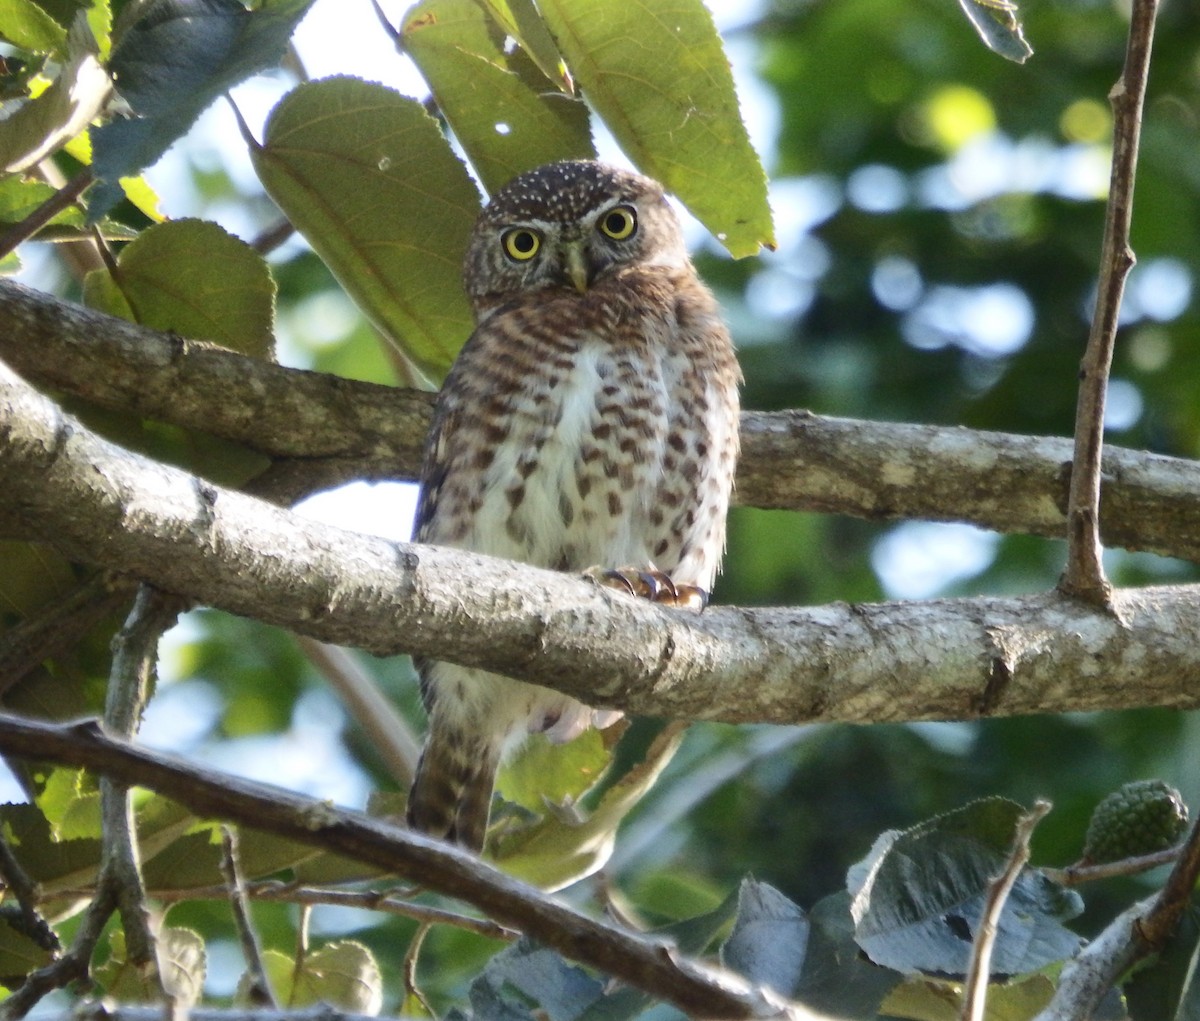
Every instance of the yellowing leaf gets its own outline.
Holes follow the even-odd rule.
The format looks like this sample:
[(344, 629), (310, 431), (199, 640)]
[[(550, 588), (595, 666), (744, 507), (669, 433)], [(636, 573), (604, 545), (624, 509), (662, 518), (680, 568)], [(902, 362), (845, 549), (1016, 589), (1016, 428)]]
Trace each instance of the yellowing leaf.
[(490, 193), (522, 172), (559, 159), (594, 157), (587, 109), (582, 102), (546, 88), (547, 80), (521, 48), (505, 53), (503, 37), (474, 0), (425, 0), (408, 11), (402, 26), (405, 46), (430, 85), (440, 108)]
[(31, 0), (0, 0), (0, 37), (19, 47), (36, 53), (60, 50), (66, 43), (67, 31)]
[(383, 86), (344, 76), (301, 85), (281, 101), (268, 120), (264, 145), (252, 148), (252, 157), (264, 186), (373, 324), (433, 381), (441, 379), (474, 326), (461, 286), (461, 263), (479, 205), (478, 192), (435, 123), (419, 104)]
[(736, 258), (757, 253), (761, 245), (773, 246), (774, 241), (764, 173), (741, 120), (730, 68), (710, 14), (700, 0), (540, 0), (539, 8), (585, 96), (638, 167), (673, 191)]

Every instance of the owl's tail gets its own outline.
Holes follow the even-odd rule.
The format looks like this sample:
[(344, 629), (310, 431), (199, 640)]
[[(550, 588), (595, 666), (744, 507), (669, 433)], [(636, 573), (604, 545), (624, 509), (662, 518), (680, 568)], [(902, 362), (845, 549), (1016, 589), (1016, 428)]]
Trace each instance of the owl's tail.
[(500, 750), (482, 742), (463, 741), (461, 732), (446, 733), (435, 726), (420, 756), (407, 807), (407, 825), (429, 835), (448, 840), (477, 853), (482, 850), (489, 818), (493, 789), (500, 758)]

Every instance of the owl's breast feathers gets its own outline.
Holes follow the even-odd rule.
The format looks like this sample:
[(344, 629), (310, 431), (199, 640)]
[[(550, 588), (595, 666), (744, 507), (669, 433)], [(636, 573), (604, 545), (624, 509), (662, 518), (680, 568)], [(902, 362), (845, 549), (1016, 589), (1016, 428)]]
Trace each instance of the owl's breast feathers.
[(710, 587), (723, 546), (724, 520), (736, 451), (738, 365), (714, 299), (692, 273), (664, 267), (629, 268), (602, 278), (586, 294), (557, 288), (534, 292), (486, 317), (469, 340), (443, 390), (426, 458), (417, 538), (566, 571), (595, 566), (657, 565), (681, 582)]

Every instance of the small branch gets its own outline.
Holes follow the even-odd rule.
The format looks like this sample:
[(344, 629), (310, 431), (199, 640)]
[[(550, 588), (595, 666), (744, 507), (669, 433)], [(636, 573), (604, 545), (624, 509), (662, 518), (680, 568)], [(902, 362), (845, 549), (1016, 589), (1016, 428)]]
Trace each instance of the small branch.
[(1030, 858), (1030, 842), (1034, 829), (1051, 809), (1050, 802), (1040, 800), (1018, 820), (1012, 848), (1003, 871), (991, 882), (974, 941), (965, 985), (961, 1021), (984, 1021), (987, 991), (990, 977), (990, 962), (1003, 908), (1017, 879)]
[(400, 714), (393, 703), (382, 694), (377, 683), (345, 649), (299, 636), (296, 643), (335, 690), (357, 724), (361, 728), (399, 786), (406, 788), (411, 784), (422, 744), (406, 719)]
[[(387, 1018), (343, 1012), (327, 1004), (319, 1004), (308, 1008), (289, 1010), (278, 1010), (246, 1007), (226, 1008), (195, 1006), (189, 1007), (186, 1014), (188, 1021), (388, 1021)], [(47, 1013), (40, 1021), (164, 1021), (164, 1012), (161, 1005), (142, 1006), (125, 1004), (114, 1004), (107, 1000), (80, 1001), (58, 1014)]]
[(1137, 923), (1139, 933), (1152, 949), (1160, 949), (1173, 933), (1183, 912), (1187, 907), (1195, 890), (1200, 871), (1200, 820), (1197, 820), (1179, 854), (1178, 860), (1148, 914)]
[(1081, 370), (1075, 429), (1075, 446), (1068, 507), (1068, 562), (1059, 586), (1062, 592), (1106, 607), (1110, 606), (1111, 587), (1104, 575), (1099, 534), (1101, 470), (1105, 401), (1125, 280), (1135, 260), (1129, 242), (1134, 187), (1142, 114), (1158, 0), (1134, 0), (1124, 71), (1109, 95), (1114, 115), (1114, 136), (1109, 198), (1107, 204), (1096, 307)]
[(22, 220), (0, 233), (0, 259), (14, 250), (17, 246), (35, 234), (61, 212), (75, 203), (94, 180), (91, 169), (84, 168)]
[(1183, 845), (1145, 855), (1122, 859), (1117, 861), (1097, 864), (1072, 865), (1064, 868), (1040, 867), (1038, 871), (1053, 882), (1065, 886), (1075, 886), (1094, 881), (1136, 875), (1176, 861), (1181, 853)]
[(429, 923), (422, 923), (415, 932), (405, 953), (403, 964), (403, 977), (405, 992), (405, 1000), (415, 999), (420, 1005), (426, 1014), (431, 1017), (437, 1017), (437, 1015), (420, 989), (417, 980), (417, 965), (421, 948), (430, 928)]
[(259, 942), (252, 923), (239, 861), (236, 831), (232, 827), (222, 826), (223, 855), (221, 861), (221, 870), (227, 884), (227, 893), (246, 968), (247, 980), (246, 995), (251, 1006), (277, 1008), (278, 1004), (272, 992), (263, 962)]
[(731, 973), (683, 958), (667, 945), (631, 933), (589, 917), (496, 870), (465, 851), (372, 818), (265, 785), (211, 771), (107, 737), (94, 724), (54, 725), (0, 715), (0, 751), (16, 756), (91, 769), (122, 783), (137, 783), (183, 804), (199, 817), (223, 819), (322, 848), (420, 881), (427, 887), (472, 903), (504, 925), (514, 927), (569, 957), (597, 968), (701, 1018), (787, 1017), (812, 1019), (813, 1014), (782, 1002)]
[(39, 891), (36, 883), (30, 878), (13, 853), (7, 839), (0, 833), (0, 877), (17, 902), (15, 917), (8, 916), (9, 923), (30, 937), (43, 949), (57, 956), (61, 952), (62, 946), (57, 935), (37, 910)]
[[(465, 915), (434, 906), (412, 903), (409, 891), (379, 890), (344, 890), (332, 888), (298, 886), (273, 880), (245, 883), (245, 895), (251, 899), (289, 903), (308, 906), (323, 905), (358, 908), (409, 918), (421, 923), (447, 925), (491, 939), (510, 942), (518, 938), (519, 933), (489, 920)], [(150, 890), (151, 897), (163, 903), (225, 898), (228, 892), (223, 886), (174, 890)], [(58, 891), (57, 896), (65, 898), (77, 891)]]

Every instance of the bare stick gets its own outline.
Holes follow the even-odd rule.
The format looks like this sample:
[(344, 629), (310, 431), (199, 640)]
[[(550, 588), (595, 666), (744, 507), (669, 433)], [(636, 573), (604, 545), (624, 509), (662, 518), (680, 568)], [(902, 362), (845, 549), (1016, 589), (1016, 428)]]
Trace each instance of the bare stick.
[(1097, 864), (1080, 864), (1059, 868), (1040, 867), (1039, 871), (1048, 879), (1063, 886), (1074, 886), (1089, 882), (1117, 877), (1135, 875), (1176, 861), (1182, 852), (1183, 844), (1148, 854)]
[(30, 238), (61, 212), (76, 202), (85, 190), (92, 184), (94, 179), (90, 169), (85, 168), (23, 219), (0, 234), (0, 258), (8, 254), (24, 241)]
[(258, 939), (252, 924), (238, 853), (237, 834), (233, 827), (223, 826), (221, 870), (226, 880), (228, 897), (245, 964), (248, 979), (246, 994), (251, 1005), (277, 1008), (278, 1004), (272, 992), (263, 962)]
[(1000, 917), (1013, 886), (1030, 857), (1030, 840), (1037, 825), (1052, 808), (1049, 802), (1039, 799), (1030, 811), (1021, 816), (1017, 823), (1012, 849), (1003, 871), (991, 882), (973, 945), (964, 993), (961, 1021), (983, 1021), (990, 973), (990, 960), (997, 935)]
[(1111, 587), (1103, 572), (1099, 526), (1100, 487), (1105, 401), (1125, 280), (1135, 260), (1128, 242), (1142, 114), (1158, 0), (1134, 0), (1124, 71), (1109, 95), (1114, 115), (1114, 137), (1109, 199), (1107, 204), (1096, 307), (1081, 370), (1075, 429), (1075, 448), (1068, 506), (1068, 561), (1058, 587), (1065, 593), (1111, 609)]
[(383, 694), (374, 678), (343, 648), (300, 636), (296, 639), (298, 646), (332, 686), (356, 722), (363, 730), (394, 779), (404, 788), (411, 784), (420, 752), (420, 741), (407, 721)]

